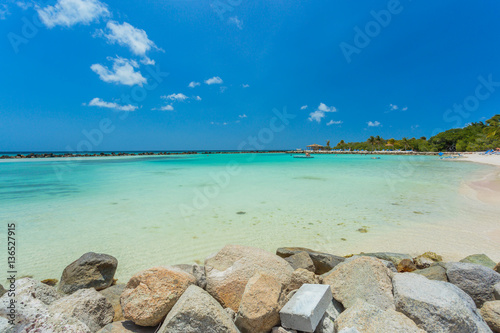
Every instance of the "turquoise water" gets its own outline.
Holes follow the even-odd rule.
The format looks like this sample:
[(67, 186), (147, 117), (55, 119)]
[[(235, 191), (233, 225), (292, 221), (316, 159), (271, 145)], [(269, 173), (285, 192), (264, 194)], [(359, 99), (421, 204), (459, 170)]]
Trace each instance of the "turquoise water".
[[(401, 246), (383, 235), (415, 232), (415, 244), (426, 243), (421, 228), (436, 225), (453, 230), (453, 223), (460, 224), (477, 217), (477, 211), (483, 211), (482, 220), (498, 217), (499, 208), (477, 202), (459, 193), (467, 180), (477, 178), (496, 169), (490, 166), (442, 161), (435, 157), (409, 156), (384, 156), (378, 161), (369, 156), (321, 155), (311, 159), (295, 159), (286, 154), (227, 154), (222, 155), (168, 156), (65, 159), (3, 160), (0, 164), (0, 218), (5, 224), (0, 235), (5, 240), (6, 222), (17, 224), (19, 274), (41, 278), (59, 278), (64, 267), (85, 252), (91, 251), (111, 254), (119, 259), (118, 278), (123, 282), (135, 272), (156, 265), (197, 262), (228, 243), (252, 245), (273, 251), (280, 246), (305, 246), (341, 254), (372, 249), (376, 243), (388, 250)], [(455, 246), (453, 239), (441, 239), (442, 243)], [(484, 243), (492, 251), (498, 250), (498, 245)], [(379, 244), (378, 239), (385, 239), (384, 244)]]

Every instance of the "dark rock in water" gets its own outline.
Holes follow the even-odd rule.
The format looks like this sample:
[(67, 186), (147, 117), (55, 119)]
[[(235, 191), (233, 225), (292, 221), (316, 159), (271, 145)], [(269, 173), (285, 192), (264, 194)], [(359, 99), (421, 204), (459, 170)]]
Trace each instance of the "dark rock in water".
[(448, 282), (448, 279), (446, 275), (446, 270), (441, 265), (437, 264), (436, 264), (432, 266), (431, 267), (419, 270), (414, 271), (414, 273), (422, 275), (426, 277), (431, 280), (443, 281)]
[(337, 256), (330, 254), (315, 251), (310, 249), (298, 247), (285, 247), (283, 248), (279, 248), (276, 253), (279, 257), (285, 258), (289, 257), (300, 252), (307, 252), (312, 260), (314, 264), (315, 268), (315, 274), (320, 275), (330, 271), (336, 266), (346, 260), (344, 257)]
[(313, 272), (315, 271), (315, 268), (314, 263), (307, 252), (303, 251), (302, 251), (295, 254), (284, 259), (291, 265), (294, 270), (296, 270), (300, 268)]
[(58, 290), (66, 294), (70, 294), (80, 289), (90, 288), (94, 288), (97, 290), (101, 290), (111, 286), (118, 262), (117, 259), (112, 256), (105, 254), (99, 254), (91, 252), (85, 254), (65, 268), (62, 275), (58, 288)]
[(473, 255), (467, 256), (467, 257), (461, 260), (460, 261), (460, 262), (467, 263), (478, 264), (493, 269), (495, 268), (496, 263), (487, 256), (484, 254), (475, 254)]
[(5, 290), (3, 286), (0, 284), (0, 297), (4, 295), (7, 291), (8, 290)]
[(399, 272), (401, 273), (406, 272), (412, 272), (416, 270), (417, 269), (415, 265), (411, 259), (402, 259), (397, 266), (398, 273)]
[(361, 253), (360, 256), (366, 256), (375, 257), (379, 259), (393, 262), (396, 267), (402, 259), (410, 259), (411, 261), (412, 257), (410, 255), (406, 254), (397, 253), (385, 252), (378, 252), (374, 253)]
[(500, 282), (500, 274), (491, 269), (478, 264), (462, 263), (445, 263), (446, 273), (449, 281), (467, 293), (474, 301), (479, 309), (485, 302), (494, 300), (494, 285)]
[(357, 229), (358, 232), (363, 233), (368, 233), (368, 229), (366, 227), (362, 227), (362, 228)]
[(247, 213), (243, 211), (240, 211), (235, 214), (242, 215), (246, 214)]
[(114, 312), (114, 316), (113, 321), (115, 322), (124, 320), (123, 314), (120, 302), (120, 297), (126, 285), (124, 284), (117, 284), (119, 285), (114, 285), (110, 287), (103, 290), (99, 291), (111, 304), (113, 306)]
[(58, 280), (56, 279), (44, 279), (46, 280), (42, 280), (41, 283), (46, 284), (46, 285), (54, 287), (58, 282)]
[(135, 324), (131, 321), (117, 321), (119, 322), (114, 322), (107, 325), (96, 333), (155, 333), (158, 327), (147, 327), (139, 326)]

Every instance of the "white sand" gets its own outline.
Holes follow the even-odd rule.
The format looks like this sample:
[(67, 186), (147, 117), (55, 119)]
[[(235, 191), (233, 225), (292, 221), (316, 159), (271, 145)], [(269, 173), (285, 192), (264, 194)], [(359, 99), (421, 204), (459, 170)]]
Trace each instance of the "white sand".
[(463, 155), (463, 157), (457, 160), (464, 160), (472, 162), (486, 164), (500, 166), (500, 155), (481, 155), (478, 153), (470, 153), (472, 154), (467, 154)]

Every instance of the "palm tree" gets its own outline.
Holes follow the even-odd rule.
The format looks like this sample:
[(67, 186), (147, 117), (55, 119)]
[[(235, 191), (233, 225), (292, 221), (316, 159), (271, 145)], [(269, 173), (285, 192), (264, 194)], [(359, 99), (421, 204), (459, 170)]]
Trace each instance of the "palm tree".
[(327, 140), (326, 145), (328, 147), (330, 147), (330, 140)]
[(499, 114), (486, 121), (487, 125), (488, 125), (484, 130), (487, 137), (492, 139), (496, 138), (500, 138), (500, 114)]
[(405, 137), (403, 137), (401, 141), (401, 144), (403, 144), (405, 148), (405, 150), (407, 150), (408, 144), (409, 143), (407, 138)]
[(370, 136), (370, 138), (366, 141), (368, 142), (372, 145), (375, 145), (373, 144), (377, 141), (376, 140), (374, 136)]
[(388, 140), (387, 143), (391, 145), (394, 145), (396, 141), (394, 138), (392, 138)]

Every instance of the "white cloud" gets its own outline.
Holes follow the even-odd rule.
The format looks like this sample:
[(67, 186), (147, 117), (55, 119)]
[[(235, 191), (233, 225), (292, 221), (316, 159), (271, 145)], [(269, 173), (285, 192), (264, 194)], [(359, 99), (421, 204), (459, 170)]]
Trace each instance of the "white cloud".
[(111, 71), (108, 67), (98, 64), (93, 64), (91, 67), (92, 70), (99, 75), (100, 79), (105, 82), (112, 83), (121, 84), (130, 86), (137, 85), (141, 86), (145, 83), (147, 83), (147, 81), (138, 70), (137, 73), (134, 68), (137, 68), (138, 66), (137, 62), (119, 57), (115, 58), (108, 57), (108, 60), (113, 61), (113, 66)]
[(102, 17), (106, 17), (110, 14), (108, 10), (107, 5), (97, 0), (58, 0), (54, 6), (49, 6), (42, 8), (36, 8), (42, 22), (49, 28), (52, 28), (59, 25), (61, 26), (70, 27), (78, 23), (87, 24), (97, 20)]
[(162, 96), (162, 98), (172, 100), (179, 101), (183, 101), (189, 98), (185, 95), (181, 93), (177, 93), (176, 95), (175, 93), (167, 96)]
[(242, 84), (242, 87), (244, 88), (248, 88), (251, 86), (248, 84)]
[(343, 121), (335, 121), (331, 120), (325, 125), (329, 126), (334, 125), (339, 125), (343, 123)]
[(300, 109), (303, 110), (307, 109), (308, 107), (308, 105), (303, 105), (303, 107), (302, 105)]
[(209, 85), (216, 84), (222, 84), (223, 82), (223, 81), (220, 77), (216, 76), (217, 77), (213, 77), (204, 81), (205, 83), (205, 84)]
[(194, 98), (198, 101), (201, 101), (203, 99), (199, 96), (197, 96)]
[(381, 123), (378, 121), (373, 121), (375, 122), (369, 121), (367, 123), (368, 127), (377, 127), (381, 126)]
[(154, 42), (149, 39), (145, 30), (139, 29), (126, 22), (120, 24), (115, 21), (109, 21), (106, 26), (107, 28), (107, 33), (101, 30), (101, 33), (111, 44), (116, 43), (122, 46), (126, 46), (136, 55), (145, 57), (147, 52), (153, 48), (158, 49)]
[(120, 105), (116, 103), (112, 102), (106, 102), (99, 98), (93, 98), (88, 104), (88, 106), (94, 106), (103, 108), (107, 108), (114, 109), (122, 111), (134, 111), (138, 109), (138, 107), (130, 104), (126, 105)]
[(239, 115), (239, 118), (247, 118), (247, 115), (245, 114), (241, 115)]
[(407, 111), (408, 109), (408, 107), (404, 107), (403, 106), (402, 111)]
[(393, 104), (389, 104), (389, 110), (384, 113), (389, 113), (395, 111), (407, 111), (408, 109), (408, 107), (406, 106), (402, 108), (400, 106)]
[(390, 104), (390, 110), (394, 111), (399, 109), (400, 108), (396, 105)]
[(172, 105), (166, 105), (159, 108), (160, 109), (154, 108), (151, 110), (167, 111), (174, 111), (174, 109)]
[(198, 82), (193, 81), (189, 83), (188, 87), (193, 88), (197, 87), (195, 86), (200, 86), (200, 83)]
[(238, 29), (242, 30), (243, 28), (243, 21), (241, 20), (236, 16), (228, 18), (228, 22), (231, 24), (234, 24)]
[(19, 7), (23, 10), (26, 10), (32, 7), (33, 7), (33, 3), (22, 1), (17, 1), (16, 4)]
[(332, 106), (330, 107), (323, 103), (320, 103), (317, 110), (309, 114), (309, 121), (317, 121), (319, 124), (321, 121), (323, 117), (324, 119), (326, 111), (327, 112), (336, 112), (337, 110), (336, 108)]
[(141, 63), (145, 65), (153, 65), (153, 67), (156, 63), (154, 62), (156, 61), (147, 57), (145, 57), (139, 61), (141, 62)]
[(7, 5), (5, 4), (0, 4), (0, 20), (5, 20), (6, 18), (10, 13), (9, 14), (9, 9)]

